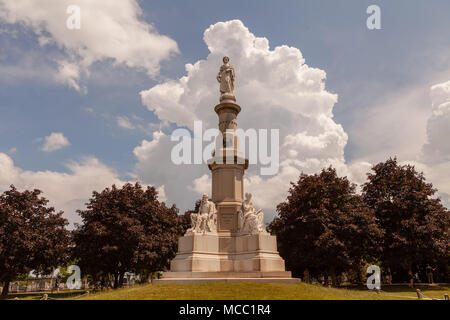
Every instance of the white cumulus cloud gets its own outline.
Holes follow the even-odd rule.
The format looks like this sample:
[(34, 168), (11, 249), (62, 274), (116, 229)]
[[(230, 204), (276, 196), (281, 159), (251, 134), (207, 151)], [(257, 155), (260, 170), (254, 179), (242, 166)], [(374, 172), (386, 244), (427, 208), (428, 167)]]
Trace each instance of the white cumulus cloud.
[(419, 87), (409, 92), (394, 94), (391, 98), (386, 98), (372, 108), (370, 112), (360, 119), (352, 129), (352, 137), (358, 146), (360, 157), (357, 159), (369, 161), (365, 172), (369, 171), (370, 167), (369, 162), (374, 164), (380, 161), (384, 161), (389, 157), (396, 156), (401, 164), (413, 164), (419, 172), (423, 172), (427, 181), (432, 183), (438, 190), (438, 195), (445, 206), (450, 207), (450, 145), (447, 140), (450, 135), (450, 81), (433, 85), (429, 89), (431, 101), (431, 107), (426, 108), (426, 101), (422, 102), (418, 97), (424, 89)]
[[(58, 70), (55, 75), (56, 79), (81, 92), (86, 90), (80, 83), (81, 75), (89, 76), (89, 67), (95, 62), (109, 59), (114, 64), (141, 69), (151, 76), (156, 76), (159, 72), (161, 61), (167, 59), (173, 54), (178, 53), (178, 47), (175, 41), (169, 37), (159, 34), (155, 27), (142, 19), (142, 11), (137, 0), (123, 0), (119, 1), (101, 0), (75, 0), (41, 0), (37, 1), (23, 0), (0, 0), (0, 21), (12, 24), (18, 24), (32, 29), (37, 36), (41, 46), (55, 45), (65, 52), (65, 58), (55, 61), (58, 65)], [(81, 29), (67, 29), (67, 20), (72, 16), (66, 12), (69, 5), (77, 5), (81, 11)]]
[(449, 141), (450, 133), (450, 81), (444, 83), (438, 84), (431, 87), (432, 110), (432, 114), (427, 123), (427, 141), (424, 145), (422, 150), (423, 156), (427, 162), (450, 162), (450, 145)]
[(417, 168), (423, 171), (428, 181), (432, 182), (434, 186), (438, 189), (440, 197), (445, 205), (450, 209), (450, 145), (449, 141), (450, 133), (450, 81), (431, 86), (430, 92), (432, 103), (432, 114), (428, 119), (426, 128), (427, 134), (427, 140), (422, 149), (422, 153), (416, 164)]
[(52, 132), (50, 135), (45, 137), (44, 139), (44, 143), (41, 148), (41, 150), (46, 152), (50, 152), (61, 149), (65, 147), (70, 145), (70, 143), (68, 139), (61, 133)]
[[(4, 153), (0, 153), (0, 192), (9, 189), (9, 185), (13, 185), (20, 190), (37, 188), (43, 191), (43, 196), (49, 200), (51, 206), (54, 206), (57, 211), (61, 210), (64, 211), (64, 216), (72, 223), (81, 221), (75, 210), (85, 209), (85, 204), (92, 195), (92, 191), (102, 191), (105, 187), (110, 187), (114, 184), (119, 187), (123, 186), (127, 182), (135, 183), (134, 179), (129, 181), (122, 180), (117, 172), (94, 157), (86, 157), (79, 161), (72, 161), (65, 164), (69, 172), (43, 171), (36, 171), (24, 170), (16, 166), (10, 156)], [(158, 198), (161, 202), (166, 200), (164, 186), (162, 185), (156, 188), (158, 192)], [(142, 184), (145, 188), (148, 185)]]
[(125, 129), (131, 129), (129, 130), (135, 129), (135, 127), (128, 117), (124, 116), (117, 116), (116, 118), (118, 126)]
[[(134, 149), (134, 154), (138, 162), (135, 168), (135, 175), (145, 183), (161, 186), (164, 186), (164, 194), (167, 200), (168, 204), (176, 204), (182, 213), (187, 209), (193, 208), (194, 204), (198, 197), (199, 191), (192, 186), (194, 180), (198, 178), (208, 170), (206, 165), (176, 165), (171, 162), (171, 150), (174, 144), (170, 141), (170, 136), (160, 131), (154, 131), (152, 141), (143, 140), (141, 144)], [(201, 195), (204, 191), (205, 187), (200, 192)], [(206, 193), (210, 194), (210, 190)]]
[(59, 82), (63, 83), (81, 93), (87, 93), (87, 87), (79, 85), (80, 75), (80, 71), (79, 66), (75, 63), (71, 63), (67, 61), (58, 61), (58, 70), (55, 75), (55, 79)]
[[(213, 107), (219, 102), (219, 89), (216, 76), (224, 56), (229, 56), (236, 71), (235, 94), (242, 111), (238, 117), (238, 127), (245, 129), (278, 129), (280, 133), (280, 170), (275, 176), (259, 176), (258, 166), (249, 169), (246, 174), (245, 185), (246, 191), (254, 192), (256, 205), (266, 210), (266, 220), (271, 220), (276, 205), (283, 200), (289, 188), (289, 181), (296, 181), (301, 172), (310, 173), (316, 172), (329, 165), (337, 167), (339, 173), (349, 175), (356, 181), (362, 181), (361, 174), (369, 165), (365, 162), (357, 162), (347, 165), (344, 158), (344, 150), (348, 137), (342, 126), (333, 120), (333, 108), (338, 99), (337, 95), (326, 90), (325, 85), (326, 73), (322, 70), (308, 66), (300, 50), (286, 45), (270, 48), (268, 39), (254, 36), (240, 20), (233, 20), (212, 25), (204, 32), (204, 40), (210, 52), (206, 59), (186, 65), (186, 75), (178, 79), (172, 79), (141, 92), (142, 103), (162, 120), (193, 129), (193, 120), (202, 120), (204, 129), (217, 127), (218, 119)], [(152, 142), (145, 141), (134, 150), (138, 160), (137, 171), (144, 173), (143, 168), (151, 169), (155, 157), (165, 157), (164, 161), (157, 161), (161, 174), (145, 175), (148, 183), (153, 183), (156, 175), (158, 183), (165, 185), (168, 199), (178, 203), (178, 197), (191, 197), (190, 204), (196, 200), (192, 198), (192, 192), (196, 192), (197, 197), (209, 187), (206, 165), (188, 165), (174, 166), (170, 160), (170, 151), (174, 143), (170, 143), (169, 137), (159, 135)]]

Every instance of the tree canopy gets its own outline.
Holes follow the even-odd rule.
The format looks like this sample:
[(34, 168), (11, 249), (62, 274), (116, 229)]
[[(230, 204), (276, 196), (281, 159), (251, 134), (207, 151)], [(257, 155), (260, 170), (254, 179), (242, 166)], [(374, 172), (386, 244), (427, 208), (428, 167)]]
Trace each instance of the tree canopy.
[(437, 264), (448, 258), (450, 239), (449, 229), (450, 225), (450, 212), (441, 203), (440, 199), (435, 196), (436, 192), (431, 183), (427, 183), (423, 174), (416, 171), (413, 165), (399, 165), (396, 158), (377, 164), (372, 168), (372, 172), (368, 174), (368, 180), (363, 187), (363, 197), (365, 202), (375, 213), (379, 227), (383, 229), (385, 234), (381, 243), (383, 264), (393, 269), (401, 268), (405, 270), (409, 270), (428, 263)]
[(40, 196), (42, 192), (38, 190), (20, 192), (12, 185), (9, 190), (5, 191), (0, 197), (0, 282), (4, 283), (2, 295), (8, 294), (9, 283), (20, 275), (34, 270), (38, 273), (46, 273), (68, 260), (70, 238), (69, 233), (65, 228), (68, 223), (62, 216), (63, 212), (55, 213), (54, 207), (47, 207), (48, 200)]
[(120, 286), (125, 272), (135, 272), (163, 270), (168, 267), (170, 260), (176, 255), (178, 239), (184, 232), (184, 228), (177, 213), (178, 209), (174, 206), (168, 208), (165, 204), (158, 201), (157, 192), (154, 187), (143, 188), (139, 183), (133, 185), (129, 183), (118, 189), (115, 185), (100, 192), (94, 192), (87, 206), (87, 210), (78, 210), (84, 224), (78, 226), (74, 233), (75, 251), (75, 257), (79, 259), (79, 264), (82, 271), (89, 274), (94, 278), (112, 275), (114, 279), (114, 287)]
[(286, 262), (287, 269), (299, 277), (306, 268), (313, 275), (328, 273), (334, 278), (334, 274), (350, 269), (357, 269), (363, 260), (369, 258), (377, 248), (377, 244), (382, 234), (376, 223), (373, 211), (364, 204), (361, 197), (355, 193), (356, 186), (348, 181), (346, 177), (342, 178), (337, 176), (336, 170), (330, 167), (319, 174), (310, 175), (302, 174), (296, 184), (292, 183), (287, 200), (277, 206), (278, 215), (269, 226), (269, 230), (277, 235), (280, 253)]

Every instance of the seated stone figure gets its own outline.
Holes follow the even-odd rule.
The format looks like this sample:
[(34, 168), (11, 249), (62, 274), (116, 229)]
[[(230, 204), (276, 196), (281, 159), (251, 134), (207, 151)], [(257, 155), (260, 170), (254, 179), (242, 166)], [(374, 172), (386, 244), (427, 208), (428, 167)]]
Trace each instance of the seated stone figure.
[(266, 233), (264, 226), (264, 215), (261, 209), (256, 212), (251, 201), (252, 195), (251, 193), (246, 193), (245, 196), (246, 198), (243, 203), (241, 209), (238, 213), (239, 232), (254, 234), (262, 233)]
[(202, 198), (198, 213), (191, 214), (191, 228), (186, 231), (186, 235), (193, 234), (203, 234), (207, 232), (217, 232), (217, 214), (215, 204), (211, 201), (208, 200), (208, 195), (204, 194)]

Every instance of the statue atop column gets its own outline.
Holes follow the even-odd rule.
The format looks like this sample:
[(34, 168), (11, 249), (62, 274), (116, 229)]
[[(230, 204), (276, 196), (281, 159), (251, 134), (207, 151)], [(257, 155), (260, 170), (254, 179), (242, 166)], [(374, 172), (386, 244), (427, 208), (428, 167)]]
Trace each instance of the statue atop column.
[(207, 232), (217, 232), (217, 213), (215, 205), (213, 202), (208, 200), (208, 194), (203, 194), (201, 202), (198, 213), (191, 213), (191, 228), (186, 231), (186, 235), (193, 234), (203, 234)]
[(260, 208), (257, 212), (256, 212), (251, 201), (252, 195), (251, 193), (246, 193), (245, 196), (246, 199), (243, 201), (241, 210), (238, 212), (239, 226), (239, 231), (241, 232), (253, 234), (263, 233), (267, 233), (264, 227), (264, 215)]
[(229, 62), (229, 58), (225, 56), (223, 59), (223, 64), (220, 68), (220, 70), (217, 76), (217, 80), (220, 84), (220, 90), (221, 94), (220, 101), (228, 99), (235, 101), (234, 90), (235, 71), (233, 66)]

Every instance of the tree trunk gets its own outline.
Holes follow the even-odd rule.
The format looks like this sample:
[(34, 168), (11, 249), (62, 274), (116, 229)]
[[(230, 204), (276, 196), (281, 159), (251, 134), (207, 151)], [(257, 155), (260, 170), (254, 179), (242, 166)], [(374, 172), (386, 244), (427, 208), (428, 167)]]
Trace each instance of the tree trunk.
[(116, 289), (122, 287), (123, 281), (123, 277), (124, 273), (120, 272), (117, 272), (119, 273), (114, 274), (114, 289)]
[(337, 286), (337, 280), (336, 273), (334, 267), (331, 267), (330, 270), (330, 274), (332, 285), (333, 286)]
[(363, 273), (362, 268), (362, 267), (358, 265), (354, 270), (354, 271), (356, 275), (356, 280), (358, 284), (362, 284), (364, 283), (362, 273)]
[(328, 286), (329, 282), (329, 278), (328, 273), (325, 273), (324, 276), (324, 286)]
[(310, 274), (308, 269), (305, 269), (304, 272), (303, 277), (303, 281), (306, 283), (311, 283)]
[(356, 281), (359, 283), (357, 284), (362, 284), (364, 282), (362, 278), (361, 270), (359, 268), (357, 269), (356, 270)]
[(122, 273), (119, 273), (119, 287), (123, 287), (123, 285), (124, 273), (120, 272)]
[(5, 280), (4, 283), (4, 287), (3, 287), (1, 295), (4, 297), (8, 295), (9, 291), (10, 280)]

